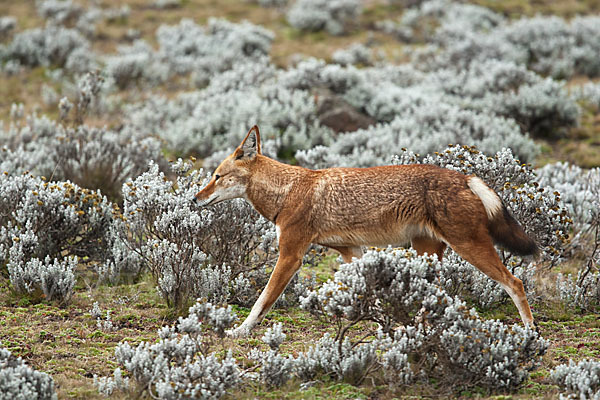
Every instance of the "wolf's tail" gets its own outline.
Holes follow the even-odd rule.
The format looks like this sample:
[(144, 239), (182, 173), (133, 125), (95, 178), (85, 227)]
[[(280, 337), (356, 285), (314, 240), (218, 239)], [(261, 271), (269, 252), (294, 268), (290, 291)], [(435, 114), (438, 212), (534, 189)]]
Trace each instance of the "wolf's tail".
[(491, 189), (478, 177), (469, 177), (468, 184), (470, 188), (481, 200), (486, 210), (488, 217), (488, 228), (491, 236), (495, 243), (507, 249), (512, 253), (523, 256), (530, 255), (538, 256), (540, 252), (539, 248), (534, 240), (526, 234), (522, 227), (509, 212), (502, 202), (498, 195)]

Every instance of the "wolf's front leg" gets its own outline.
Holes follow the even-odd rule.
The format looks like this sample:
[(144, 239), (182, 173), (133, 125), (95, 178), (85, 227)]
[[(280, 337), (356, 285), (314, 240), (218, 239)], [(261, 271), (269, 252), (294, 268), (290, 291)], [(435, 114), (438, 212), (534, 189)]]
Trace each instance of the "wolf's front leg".
[(301, 265), (302, 258), (307, 249), (310, 242), (304, 241), (298, 241), (297, 237), (293, 238), (294, 242), (282, 232), (279, 241), (280, 254), (278, 260), (266, 286), (256, 302), (253, 306), (250, 313), (243, 323), (238, 327), (227, 332), (230, 337), (243, 337), (248, 336), (251, 330), (260, 323), (269, 310), (287, 286), (290, 281)]

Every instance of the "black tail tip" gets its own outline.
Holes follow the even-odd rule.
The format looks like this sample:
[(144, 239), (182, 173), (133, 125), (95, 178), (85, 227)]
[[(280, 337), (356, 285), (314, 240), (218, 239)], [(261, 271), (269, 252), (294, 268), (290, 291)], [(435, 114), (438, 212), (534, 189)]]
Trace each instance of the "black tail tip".
[(524, 256), (532, 256), (537, 259), (540, 255), (541, 251), (535, 240), (528, 235), (520, 224), (516, 221), (504, 206), (502, 214), (490, 222), (490, 233), (495, 243), (505, 248), (515, 255)]

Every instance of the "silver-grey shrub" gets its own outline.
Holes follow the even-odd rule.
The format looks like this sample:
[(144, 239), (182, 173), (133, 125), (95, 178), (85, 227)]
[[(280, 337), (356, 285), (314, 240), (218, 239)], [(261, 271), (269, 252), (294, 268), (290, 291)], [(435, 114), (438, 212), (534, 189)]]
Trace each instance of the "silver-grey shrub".
[(249, 62), (268, 56), (273, 38), (272, 33), (264, 28), (245, 22), (237, 24), (221, 19), (210, 18), (206, 26), (201, 26), (188, 19), (184, 19), (176, 26), (161, 25), (155, 33), (159, 48), (155, 51), (146, 41), (138, 40), (133, 45), (120, 47), (117, 54), (106, 57), (106, 67), (109, 76), (113, 78), (118, 87), (125, 88), (139, 82), (147, 84), (159, 84), (174, 76), (192, 74), (192, 80), (196, 86), (204, 87), (215, 74), (231, 69), (235, 65)]
[[(399, 67), (381, 66), (358, 69), (353, 66), (328, 65), (317, 60), (309, 60), (280, 74), (279, 84), (292, 88), (306, 90), (316, 87), (325, 87), (360, 111), (375, 119), (380, 124), (350, 135), (339, 135), (333, 143), (333, 153), (349, 154), (348, 162), (360, 158), (381, 164), (381, 157), (374, 157), (390, 144), (396, 148), (408, 147), (420, 154), (433, 151), (452, 142), (477, 146), (485, 151), (495, 152), (504, 147), (511, 147), (523, 161), (533, 160), (538, 148), (528, 136), (528, 132), (544, 136), (558, 136), (578, 122), (579, 108), (560, 83), (544, 78), (512, 62), (488, 61), (475, 62), (461, 70), (449, 66), (428, 72), (419, 71), (408, 65)], [(389, 148), (382, 156), (385, 163), (393, 150)]]
[(573, 98), (579, 101), (583, 101), (595, 107), (600, 108), (600, 83), (596, 82), (588, 82), (581, 86), (576, 86), (571, 89), (571, 94)]
[(574, 222), (575, 227), (579, 231), (587, 229), (594, 220), (598, 211), (598, 202), (600, 198), (600, 168), (595, 168), (588, 170), (583, 169), (576, 165), (564, 162), (557, 162), (559, 163), (548, 164), (537, 171), (541, 185), (549, 187), (559, 192), (562, 200), (569, 212)]
[(250, 358), (255, 360), (261, 365), (260, 374), (260, 379), (270, 388), (275, 387), (279, 387), (286, 383), (292, 376), (292, 372), (294, 367), (293, 358), (282, 356), (279, 352), (279, 347), (286, 337), (282, 330), (282, 323), (276, 323), (266, 331), (262, 339), (271, 348), (265, 352), (256, 349), (252, 349), (249, 355)]
[(550, 374), (552, 380), (562, 388), (571, 393), (567, 398), (596, 399), (600, 399), (600, 362), (593, 360), (587, 359), (575, 364), (571, 359), (568, 364), (562, 364), (553, 369)]
[(335, 51), (332, 55), (332, 62), (342, 65), (356, 64), (366, 66), (373, 65), (373, 51), (366, 46), (360, 43), (355, 43), (347, 48)]
[(454, 102), (468, 108), (491, 113), (516, 120), (521, 128), (522, 132), (528, 132), (533, 135), (543, 137), (564, 136), (565, 128), (576, 126), (579, 115), (578, 106), (568, 95), (563, 83), (542, 77), (520, 65), (510, 62), (494, 60), (470, 63), (468, 67), (458, 71), (452, 68), (439, 70), (432, 73), (436, 83)]
[(357, 20), (362, 12), (362, 2), (357, 0), (339, 0), (335, 1), (319, 0), (296, 0), (291, 5), (286, 16), (288, 23), (295, 28), (306, 31), (319, 31), (324, 30), (333, 35), (340, 35), (348, 32), (351, 28), (357, 24)]
[(314, 168), (320, 168), (330, 166), (345, 166), (364, 167), (389, 164), (392, 155), (402, 152), (406, 148), (421, 154), (431, 153), (453, 143), (474, 145), (491, 153), (497, 152), (506, 147), (518, 149), (518, 155), (525, 160), (531, 160), (537, 152), (537, 147), (531, 139), (521, 134), (518, 126), (513, 120), (473, 111), (442, 103), (426, 103), (422, 105), (416, 105), (398, 115), (390, 123), (381, 123), (369, 128), (341, 135), (328, 147), (317, 147), (307, 150), (301, 150), (296, 153), (296, 157), (302, 165)]
[(126, 179), (139, 175), (146, 169), (148, 160), (154, 160), (164, 166), (160, 140), (143, 132), (126, 127), (116, 130), (93, 127), (83, 123), (86, 113), (102, 100), (98, 94), (102, 89), (102, 81), (100, 75), (89, 73), (80, 79), (77, 89), (75, 101), (76, 106), (64, 97), (59, 103), (60, 121), (54, 121), (47, 117), (33, 114), (23, 118), (21, 112), (16, 112), (11, 124), (4, 130), (0, 125), (0, 145), (6, 149), (0, 161), (0, 169), (13, 173), (21, 173), (27, 171), (56, 180), (68, 180), (88, 189), (99, 189), (112, 199), (120, 200), (122, 186)]
[(0, 258), (0, 265), (6, 265), (13, 288), (19, 292), (31, 292), (39, 289), (51, 300), (56, 300), (63, 303), (68, 301), (72, 293), (75, 280), (73, 272), (78, 262), (87, 264), (102, 263), (109, 257), (108, 250), (111, 239), (109, 235), (113, 220), (114, 205), (98, 192), (84, 189), (70, 182), (48, 182), (44, 179), (27, 174), (14, 175), (4, 172), (0, 177)]
[(198, 209), (192, 202), (193, 197), (208, 180), (203, 170), (191, 170), (192, 162), (179, 160), (171, 166), (176, 178), (175, 182), (168, 179), (155, 163), (151, 163), (148, 171), (123, 185), (123, 220), (115, 234), (129, 249), (140, 257), (140, 262), (152, 272), (161, 294), (169, 305), (180, 308), (191, 298), (204, 297), (218, 303), (227, 301), (230, 295), (230, 286), (239, 275), (251, 273), (252, 269), (260, 269), (273, 260), (274, 252), (272, 245), (275, 238), (272, 225), (253, 210), (251, 206), (241, 200), (231, 201), (210, 208)]
[[(444, 279), (443, 270), (435, 259), (417, 256), (413, 250), (396, 250), (389, 248), (383, 251), (369, 251), (360, 259), (342, 265), (333, 278), (314, 291), (310, 291), (302, 301), (302, 306), (311, 312), (337, 322), (338, 328), (337, 338), (325, 337), (315, 347), (297, 357), (299, 376), (310, 380), (318, 370), (330, 371), (333, 377), (359, 383), (372, 371), (385, 366), (387, 377), (397, 384), (398, 376), (403, 384), (435, 377), (456, 387), (478, 385), (494, 389), (515, 388), (528, 378), (528, 371), (538, 364), (548, 345), (533, 329), (519, 326), (508, 327), (499, 321), (481, 319), (474, 309), (470, 309), (458, 298), (450, 296), (437, 282)], [(364, 320), (376, 322), (380, 325), (380, 332), (370, 332), (376, 338), (365, 344), (352, 343), (347, 334), (350, 327)], [(410, 365), (414, 359), (420, 360), (417, 371)]]
[(398, 24), (387, 21), (380, 22), (379, 26), (385, 31), (396, 34), (400, 39), (411, 42), (419, 39), (424, 40), (433, 39), (437, 30), (447, 29), (457, 27), (459, 32), (463, 31), (467, 32), (484, 33), (502, 24), (505, 20), (501, 15), (481, 6), (456, 2), (449, 0), (433, 0), (419, 2), (405, 11)]
[(583, 310), (592, 310), (600, 306), (600, 169), (584, 170), (578, 166), (567, 163), (556, 163), (547, 165), (539, 170), (541, 182), (559, 192), (573, 220), (574, 233), (570, 248), (573, 257), (579, 260), (580, 267), (575, 278), (559, 274), (556, 282), (559, 295), (568, 305), (578, 307)]
[(342, 340), (334, 338), (329, 334), (325, 334), (317, 343), (306, 351), (301, 353), (293, 360), (294, 372), (302, 381), (311, 381), (323, 374), (335, 379), (357, 385), (361, 384), (370, 373), (379, 368), (377, 357), (378, 346), (375, 341), (357, 345), (353, 344), (347, 337)]
[(80, 17), (84, 10), (81, 6), (72, 2), (72, 0), (36, 0), (36, 10), (41, 17), (45, 19), (50, 20), (55, 24), (64, 24), (75, 21)]
[(114, 374), (115, 378), (95, 378), (96, 385), (103, 394), (110, 395), (116, 390), (129, 391), (134, 389), (131, 384), (133, 380), (141, 393), (148, 393), (152, 398), (167, 399), (214, 399), (222, 397), (227, 390), (240, 382), (240, 372), (230, 350), (225, 356), (218, 356), (216, 352), (208, 353), (212, 339), (203, 333), (209, 326), (221, 331), (232, 326), (236, 319), (230, 308), (218, 308), (209, 303), (198, 303), (189, 309), (189, 317), (181, 318), (175, 326), (165, 327), (158, 331), (160, 339), (156, 343), (142, 342), (135, 348), (126, 342), (120, 343), (115, 350), (116, 361), (131, 375), (128, 381), (123, 379), (119, 368)]
[[(84, 72), (93, 64), (94, 56), (91, 50), (89, 41), (76, 30), (60, 26), (48, 25), (44, 28), (35, 28), (23, 31), (15, 34), (12, 41), (7, 45), (2, 54), (4, 62), (17, 62), (21, 65), (33, 67), (38, 65), (64, 67), (68, 65), (73, 72)], [(76, 63), (74, 57), (79, 57)]]
[(55, 385), (51, 376), (45, 373), (37, 371), (26, 365), (22, 359), (11, 355), (10, 351), (4, 348), (0, 348), (0, 395), (3, 399), (26, 400), (32, 399), (47, 400), (56, 400)]
[(5, 38), (9, 36), (16, 26), (16, 18), (12, 16), (3, 16), (1, 17), (0, 18), (0, 41), (5, 39)]
[(414, 53), (421, 62), (432, 68), (448, 65), (464, 68), (472, 62), (494, 59), (510, 61), (525, 65), (533, 71), (558, 78), (567, 78), (575, 74), (584, 74), (595, 77), (600, 71), (598, 59), (592, 55), (597, 54), (600, 32), (597, 16), (576, 17), (569, 23), (563, 19), (555, 16), (539, 16), (511, 21), (492, 11), (483, 7), (464, 4), (449, 0), (431, 0), (423, 3), (406, 12), (399, 23), (388, 21), (381, 25), (383, 29), (397, 34), (404, 40), (424, 39), (433, 44), (424, 51), (420, 48)]
[(264, 58), (255, 62), (247, 61), (221, 74), (215, 75), (205, 89), (181, 95), (173, 100), (154, 97), (143, 103), (130, 107), (127, 111), (127, 120), (129, 125), (139, 130), (157, 132), (164, 138), (169, 147), (183, 153), (207, 156), (216, 151), (229, 150), (238, 145), (247, 127), (257, 123), (260, 127), (262, 139), (268, 142), (275, 152), (289, 155), (299, 148), (309, 148), (318, 144), (327, 144), (332, 136), (332, 130), (320, 124), (317, 115), (314, 97), (308, 90), (297, 90), (280, 84), (276, 70)]

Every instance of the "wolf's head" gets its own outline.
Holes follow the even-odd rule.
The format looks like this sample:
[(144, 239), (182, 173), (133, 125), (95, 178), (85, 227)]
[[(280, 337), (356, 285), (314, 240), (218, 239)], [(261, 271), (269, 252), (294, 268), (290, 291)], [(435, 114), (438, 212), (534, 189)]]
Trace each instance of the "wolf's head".
[(245, 197), (249, 179), (257, 157), (261, 153), (259, 129), (255, 124), (250, 130), (239, 146), (217, 167), (210, 182), (200, 191), (195, 195), (192, 201), (201, 206), (213, 205), (225, 200)]

